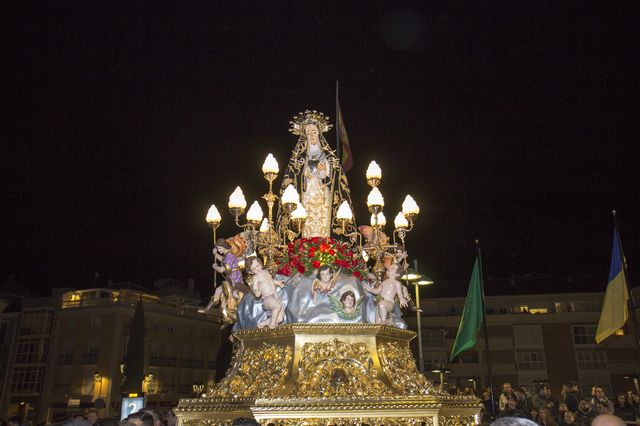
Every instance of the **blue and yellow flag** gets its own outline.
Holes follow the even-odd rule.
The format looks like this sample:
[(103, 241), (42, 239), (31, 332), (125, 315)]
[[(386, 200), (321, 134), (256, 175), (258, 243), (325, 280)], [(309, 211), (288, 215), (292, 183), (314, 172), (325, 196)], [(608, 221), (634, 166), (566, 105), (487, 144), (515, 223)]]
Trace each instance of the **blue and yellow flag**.
[(596, 343), (600, 343), (609, 336), (622, 328), (628, 319), (628, 304), (629, 296), (623, 268), (623, 261), (618, 231), (616, 226), (614, 233), (611, 263), (609, 276), (601, 313), (595, 337)]

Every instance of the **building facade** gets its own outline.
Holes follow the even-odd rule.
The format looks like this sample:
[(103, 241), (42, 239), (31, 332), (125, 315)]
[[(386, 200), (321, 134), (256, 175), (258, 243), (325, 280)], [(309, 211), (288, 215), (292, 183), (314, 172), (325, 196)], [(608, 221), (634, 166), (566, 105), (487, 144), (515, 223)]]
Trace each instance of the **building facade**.
[[(570, 380), (578, 381), (586, 394), (594, 384), (603, 387), (607, 394), (634, 388), (633, 374), (640, 371), (640, 359), (632, 325), (629, 321), (623, 329), (600, 344), (595, 344), (595, 335), (604, 293), (564, 293), (559, 294), (492, 296), (486, 297), (487, 329), (494, 388), (505, 382), (526, 386), (530, 389), (540, 382), (548, 382), (554, 394), (559, 395), (563, 382)], [(488, 367), (484, 334), (480, 331), (476, 346), (464, 352), (448, 365), (448, 359), (456, 336), (465, 298), (423, 298), (429, 291), (424, 291), (421, 300), (422, 316), (423, 357), (427, 374), (435, 381), (440, 381), (439, 374), (429, 373), (436, 365), (447, 364), (450, 371), (445, 379), (448, 388), (485, 387), (489, 384)], [(415, 328), (415, 319), (408, 315), (409, 328)], [(640, 296), (640, 287), (634, 290), (635, 297)]]
[(9, 372), (5, 378), (1, 417), (16, 414), (39, 421), (56, 421), (66, 418), (71, 413), (95, 408), (101, 416), (119, 415), (120, 411), (121, 387), (130, 325), (137, 302), (142, 301), (144, 311), (145, 329), (144, 379), (140, 388), (145, 393), (148, 406), (166, 409), (176, 405), (179, 398), (193, 396), (195, 391), (214, 382), (216, 357), (220, 343), (219, 320), (217, 310), (207, 314), (197, 313), (200, 297), (176, 281), (164, 280), (155, 292), (132, 286), (55, 291), (49, 307), (24, 307), (19, 314), (19, 324), (13, 352), (9, 357)]

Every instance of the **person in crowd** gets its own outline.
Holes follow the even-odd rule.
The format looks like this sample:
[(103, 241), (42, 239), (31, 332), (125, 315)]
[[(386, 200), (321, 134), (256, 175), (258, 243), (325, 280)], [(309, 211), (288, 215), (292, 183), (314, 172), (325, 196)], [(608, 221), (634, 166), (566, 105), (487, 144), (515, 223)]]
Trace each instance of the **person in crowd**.
[(564, 420), (564, 413), (568, 411), (566, 403), (562, 402), (558, 404), (558, 411), (556, 416), (555, 417), (558, 423), (561, 424)]
[(507, 407), (508, 399), (511, 397), (515, 399), (516, 399), (516, 397), (515, 392), (514, 392), (510, 383), (503, 383), (502, 388), (502, 392), (499, 399), (499, 411), (504, 411)]
[(597, 414), (594, 407), (589, 403), (589, 401), (583, 398), (579, 402), (578, 411), (576, 412), (577, 418), (577, 422), (581, 424), (581, 426), (590, 426), (593, 420)]
[(625, 422), (617, 416), (609, 414), (602, 414), (595, 417), (592, 423), (592, 426), (626, 426)]
[(491, 405), (495, 403), (492, 400), (491, 394), (488, 388), (483, 391), (482, 396), (482, 401), (484, 409), (483, 422), (487, 422), (494, 418), (494, 412), (496, 415), (498, 411), (494, 404), (493, 409)]
[(537, 426), (536, 423), (526, 418), (510, 417), (502, 417), (491, 423), (491, 426)]
[(150, 408), (146, 408), (142, 410), (142, 411), (152, 416), (154, 421), (154, 426), (162, 426), (163, 424), (163, 420), (164, 420), (160, 412), (154, 409)]
[(170, 409), (167, 413), (165, 417), (166, 419), (166, 426), (176, 426), (177, 420), (177, 418), (174, 412), (173, 413), (173, 409)]
[(563, 418), (560, 419), (559, 424), (561, 426), (578, 426), (576, 415), (573, 412), (569, 411), (565, 411)]
[(155, 426), (155, 422), (153, 416), (141, 410), (135, 413), (130, 414), (127, 418), (127, 423), (130, 423), (136, 426)]
[(628, 401), (625, 393), (621, 392), (616, 397), (616, 401), (614, 404), (614, 415), (620, 417), (623, 421), (632, 423), (635, 422), (635, 413), (633, 408), (629, 401)]
[(515, 389), (515, 391), (517, 404), (517, 408), (526, 413), (530, 413), (532, 406), (531, 400), (528, 396), (524, 387), (519, 387)]
[(71, 419), (70, 424), (73, 426), (90, 426), (88, 421), (87, 421), (83, 415), (78, 413), (79, 414), (74, 414)]
[(609, 410), (608, 405), (607, 405), (600, 403), (596, 403), (595, 406), (597, 415), (606, 414), (611, 414), (614, 412), (611, 410)]
[(98, 419), (98, 415), (96, 410), (90, 410), (86, 413), (85, 418), (89, 424), (93, 426), (96, 422)]
[(546, 408), (541, 408), (538, 413), (539, 415), (538, 425), (543, 426), (557, 426), (557, 423), (554, 418), (550, 409)]
[(529, 417), (527, 413), (517, 408), (517, 400), (513, 397), (508, 397), (507, 404), (504, 410), (500, 411), (497, 417), (512, 417), (527, 418)]
[(635, 393), (631, 393), (630, 401), (634, 409), (635, 415), (637, 419), (640, 419), (640, 394), (633, 392)]
[(564, 402), (567, 406), (567, 410), (573, 413), (577, 412), (580, 399), (581, 395), (579, 393), (579, 386), (577, 382), (573, 381), (569, 381), (564, 385), (566, 386), (564, 394)]
[(555, 402), (551, 396), (551, 392), (547, 384), (540, 384), (537, 389), (536, 393), (531, 399), (533, 408), (537, 410), (539, 415), (541, 408), (546, 408), (552, 412), (557, 409)]
[(530, 412), (530, 416), (531, 420), (537, 423), (538, 423), (539, 419), (538, 410), (535, 408), (531, 408)]
[(592, 388), (592, 397), (591, 401), (592, 405), (597, 406), (598, 403), (605, 405), (607, 409), (605, 412), (598, 414), (612, 414), (614, 410), (613, 403), (609, 400), (605, 394), (603, 388), (596, 386)]

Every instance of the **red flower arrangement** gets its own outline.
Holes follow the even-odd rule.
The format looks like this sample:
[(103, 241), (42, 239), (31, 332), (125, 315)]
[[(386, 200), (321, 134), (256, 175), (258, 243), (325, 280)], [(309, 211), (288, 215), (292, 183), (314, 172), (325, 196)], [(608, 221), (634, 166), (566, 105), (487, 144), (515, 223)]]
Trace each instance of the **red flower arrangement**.
[(331, 265), (335, 271), (342, 268), (343, 272), (349, 272), (354, 276), (360, 278), (366, 275), (367, 269), (365, 262), (356, 256), (346, 243), (341, 242), (332, 238), (312, 237), (314, 238), (302, 238), (294, 241), (288, 244), (286, 254), (281, 258), (277, 260), (279, 274), (289, 276), (297, 272), (306, 276), (310, 276), (314, 271), (325, 265)]

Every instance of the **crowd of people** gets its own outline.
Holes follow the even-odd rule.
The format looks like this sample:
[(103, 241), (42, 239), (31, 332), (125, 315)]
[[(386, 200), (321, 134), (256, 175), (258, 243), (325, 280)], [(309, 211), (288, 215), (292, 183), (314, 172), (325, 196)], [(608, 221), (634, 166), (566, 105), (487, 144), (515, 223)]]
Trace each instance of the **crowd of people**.
[(539, 384), (532, 394), (524, 387), (513, 388), (510, 383), (504, 383), (499, 397), (493, 399), (489, 389), (484, 390), (481, 398), (484, 406), (484, 421), (490, 421), (496, 418), (510, 417), (525, 418), (533, 421), (541, 426), (591, 426), (595, 417), (602, 414), (615, 415), (628, 424), (640, 424), (640, 395), (635, 392), (618, 393), (613, 401), (608, 398), (601, 387), (592, 387), (590, 395), (583, 394), (578, 383), (574, 382), (568, 382), (563, 385), (560, 399), (553, 396), (548, 384)]
[[(501, 394), (492, 396), (488, 387), (483, 391), (481, 397), (483, 405), (483, 424), (503, 419), (527, 419), (540, 426), (597, 426), (594, 422), (595, 418), (602, 415), (615, 416), (628, 425), (640, 425), (640, 395), (636, 392), (618, 393), (613, 401), (608, 398), (601, 387), (592, 387), (590, 395), (583, 394), (578, 383), (568, 382), (563, 385), (560, 399), (553, 396), (548, 384), (540, 384), (532, 393), (524, 386), (513, 388), (510, 383), (503, 383)], [(99, 418), (95, 409), (82, 414), (75, 414), (55, 426), (176, 426), (176, 416), (172, 409), (164, 413), (152, 408), (145, 408), (121, 420), (117, 417)], [(260, 425), (255, 420), (241, 418), (233, 422), (233, 426), (251, 426)], [(6, 426), (24, 426), (21, 418), (14, 416), (7, 419)], [(526, 426), (526, 425), (512, 422), (508, 425)], [(462, 393), (474, 393), (469, 388)], [(4, 426), (5, 422), (0, 421), (0, 426)]]
[[(176, 416), (172, 409), (164, 413), (152, 408), (146, 408), (131, 414), (122, 420), (118, 417), (113, 417), (99, 418), (97, 411), (92, 409), (83, 414), (78, 413), (70, 415), (68, 419), (61, 422), (37, 425), (38, 426), (144, 426), (176, 426), (177, 420)], [(4, 423), (0, 418), (0, 426), (25, 426), (23, 419), (18, 416), (11, 416)], [(238, 418), (231, 424), (234, 426), (260, 426), (254, 419), (244, 418)]]

